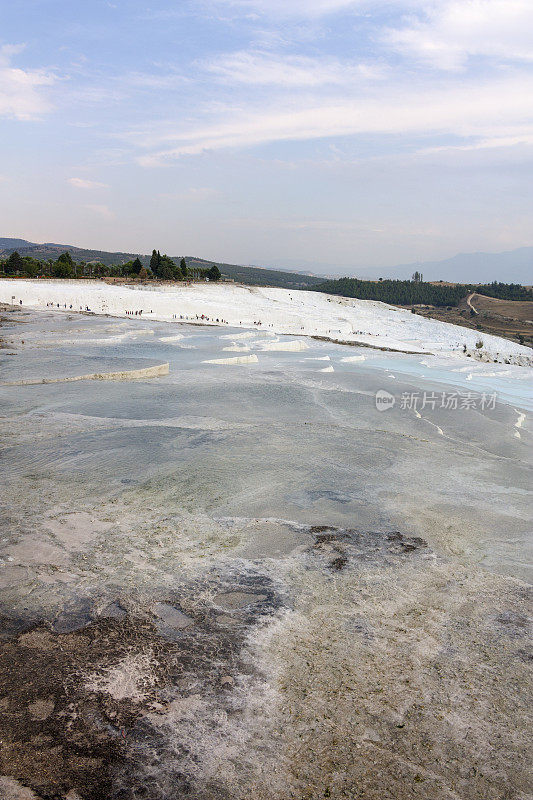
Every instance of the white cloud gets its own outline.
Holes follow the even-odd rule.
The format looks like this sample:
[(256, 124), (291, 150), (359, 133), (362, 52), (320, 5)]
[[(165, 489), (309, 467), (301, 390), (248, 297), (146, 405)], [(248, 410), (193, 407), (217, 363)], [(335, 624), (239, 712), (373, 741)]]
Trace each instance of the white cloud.
[[(422, 154), (444, 153), (462, 151), (466, 152), (473, 151), (493, 150), (497, 149), (506, 148), (533, 147), (533, 126), (524, 129), (521, 133), (516, 132), (515, 135), (510, 135), (492, 136), (469, 142), (462, 144), (451, 144), (428, 148), (418, 151)], [(527, 154), (530, 155), (529, 149)]]
[(464, 67), (470, 56), (489, 56), (500, 61), (533, 61), (533, 4), (532, 0), (442, 0), (427, 12), (424, 18), (411, 18), (404, 27), (389, 31), (386, 38), (398, 50), (443, 69), (455, 70)]
[(75, 188), (91, 190), (94, 189), (108, 188), (108, 184), (103, 183), (95, 181), (83, 179), (81, 178), (73, 177), (68, 179), (68, 183)]
[(115, 219), (115, 214), (107, 205), (101, 204), (86, 204), (85, 208), (97, 215), (105, 219), (110, 220)]
[(24, 49), (24, 45), (4, 45), (0, 50), (0, 116), (5, 116), (23, 120), (28, 120), (38, 117), (51, 109), (51, 104), (43, 92), (44, 87), (52, 85), (56, 79), (54, 75), (41, 70), (25, 70), (11, 66), (12, 59)]
[(306, 140), (366, 134), (408, 135), (416, 137), (432, 134), (444, 134), (467, 138), (483, 139), (521, 136), (525, 127), (532, 125), (533, 107), (523, 99), (533, 95), (533, 76), (511, 75), (496, 81), (473, 81), (430, 88), (388, 85), (378, 92), (367, 92), (358, 97), (325, 98), (299, 107), (277, 104), (265, 109), (256, 107), (238, 115), (222, 108), (217, 119), (210, 124), (161, 136), (139, 138), (138, 143), (151, 151), (138, 159), (142, 165), (155, 165), (184, 156), (231, 147), (247, 147), (280, 141)]
[(315, 87), (325, 85), (339, 85), (352, 84), (356, 81), (379, 78), (383, 73), (382, 69), (370, 65), (345, 63), (333, 58), (315, 58), (303, 56), (274, 54), (263, 51), (239, 51), (221, 57), (213, 61), (204, 63), (204, 67), (225, 82), (249, 85), (273, 85), (290, 88), (297, 87)]

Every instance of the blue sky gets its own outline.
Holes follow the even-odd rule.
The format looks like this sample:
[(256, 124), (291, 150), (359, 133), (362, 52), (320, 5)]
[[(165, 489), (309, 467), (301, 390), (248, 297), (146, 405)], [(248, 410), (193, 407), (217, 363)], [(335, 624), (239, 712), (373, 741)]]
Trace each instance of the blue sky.
[(170, 253), (197, 255), (222, 261), (308, 268), (342, 273), (410, 261), (445, 258), (461, 251), (498, 251), (533, 244), (533, 2), (529, 0), (195, 0), (178, 2), (35, 0), (0, 3), (0, 235), (146, 253), (155, 247)]

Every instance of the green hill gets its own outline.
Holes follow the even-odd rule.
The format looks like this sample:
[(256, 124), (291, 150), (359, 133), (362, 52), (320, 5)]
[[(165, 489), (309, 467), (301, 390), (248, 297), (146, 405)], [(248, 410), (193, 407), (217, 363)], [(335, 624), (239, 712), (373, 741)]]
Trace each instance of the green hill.
[[(28, 256), (41, 261), (56, 260), (61, 253), (68, 251), (75, 262), (98, 262), (107, 266), (124, 264), (138, 257), (146, 267), (150, 264), (150, 256), (136, 253), (114, 252), (81, 248), (69, 245), (50, 243), (38, 244), (19, 239), (0, 238), (0, 260), (4, 259), (16, 250), (23, 257)], [(268, 286), (295, 289), (309, 289), (321, 283), (323, 278), (293, 272), (210, 261), (190, 256), (185, 256), (186, 264), (191, 267), (210, 268), (214, 263), (218, 266), (223, 276), (247, 285)], [(181, 256), (171, 256), (178, 264)]]

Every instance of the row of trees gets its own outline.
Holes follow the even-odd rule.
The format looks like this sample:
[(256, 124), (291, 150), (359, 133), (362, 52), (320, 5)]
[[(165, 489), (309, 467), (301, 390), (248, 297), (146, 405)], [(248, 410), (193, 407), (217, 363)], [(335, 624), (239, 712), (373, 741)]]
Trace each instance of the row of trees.
[(61, 278), (80, 277), (83, 273), (83, 268), (81, 264), (75, 264), (68, 252), (61, 254), (56, 261), (48, 261), (44, 262), (33, 258), (29, 256), (22, 257), (16, 250), (5, 260), (0, 262), (0, 271), (6, 275), (15, 276), (20, 275), (28, 277), (48, 276)]
[(139, 257), (123, 264), (110, 266), (99, 263), (74, 262), (69, 252), (62, 253), (56, 261), (41, 261), (28, 256), (22, 256), (16, 251), (10, 254), (8, 258), (0, 262), (0, 273), (9, 276), (69, 278), (96, 277), (137, 277), (142, 280), (156, 279), (163, 280), (203, 280), (218, 281), (222, 277), (219, 268), (215, 265), (208, 269), (188, 268), (184, 257), (178, 263), (165, 254), (161, 255), (159, 251), (153, 250), (149, 267), (144, 266)]
[(520, 284), (508, 284), (494, 281), (493, 283), (473, 287), (474, 291), (481, 294), (499, 299), (512, 300), (533, 300), (533, 290), (526, 288)]
[(380, 301), (396, 305), (413, 305), (420, 304), (438, 306), (455, 306), (468, 294), (473, 291), (496, 298), (510, 300), (533, 300), (533, 291), (518, 284), (506, 284), (499, 282), (483, 285), (451, 285), (427, 283), (420, 280), (385, 280), (377, 282), (346, 277), (336, 280), (326, 281), (313, 288), (317, 291), (360, 299)]

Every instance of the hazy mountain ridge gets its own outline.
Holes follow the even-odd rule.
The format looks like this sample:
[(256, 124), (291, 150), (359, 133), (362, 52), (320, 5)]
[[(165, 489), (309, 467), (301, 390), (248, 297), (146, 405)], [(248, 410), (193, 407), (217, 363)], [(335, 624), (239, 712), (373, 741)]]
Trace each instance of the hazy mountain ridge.
[(415, 271), (422, 272), (425, 280), (434, 281), (439, 280), (466, 283), (485, 283), (495, 281), (529, 284), (533, 283), (533, 247), (523, 247), (514, 250), (497, 253), (476, 252), (472, 253), (461, 253), (444, 260), (408, 263), (388, 268), (373, 268), (369, 270), (356, 270), (358, 277), (375, 277), (409, 279)]
[[(22, 256), (28, 256), (40, 260), (56, 259), (62, 252), (69, 251), (74, 261), (101, 262), (107, 266), (125, 263), (137, 257), (142, 261), (143, 265), (148, 266), (150, 261), (150, 255), (137, 253), (113, 252), (81, 248), (70, 245), (50, 243), (37, 244), (20, 239), (8, 238), (0, 238), (0, 257), (6, 257), (15, 250)], [(244, 266), (212, 261), (185, 255), (186, 264), (191, 267), (209, 268), (216, 264), (224, 275), (236, 281), (250, 285), (274, 286), (293, 289), (305, 289), (319, 284), (323, 279), (319, 277), (294, 272), (251, 266)], [(178, 262), (181, 256), (171, 256)]]
[(34, 245), (30, 242), (29, 241), (17, 238), (0, 238), (0, 252), (10, 251), (16, 248), (23, 248)]
[[(466, 283), (485, 283), (495, 281), (523, 283), (528, 285), (533, 283), (533, 247), (527, 246), (508, 251), (495, 253), (477, 252), (460, 253), (446, 259), (422, 261), (377, 267), (309, 261), (297, 261), (289, 259), (283, 264), (283, 268), (293, 271), (303, 269), (309, 274), (323, 276), (328, 279), (336, 279), (347, 276), (373, 280), (382, 279), (409, 279), (415, 271), (422, 272), (426, 281), (444, 281)], [(280, 260), (274, 262), (277, 268), (282, 268)]]
[[(529, 286), (533, 281), (533, 247), (523, 247), (498, 253), (461, 253), (443, 260), (407, 263), (389, 267), (373, 268), (340, 267), (324, 264), (316, 264), (317, 273), (310, 272), (312, 264), (302, 262), (303, 269), (250, 265), (246, 266), (213, 261), (191, 256), (184, 256), (188, 265), (208, 268), (216, 263), (225, 275), (245, 284), (283, 286), (290, 288), (303, 288), (315, 286), (327, 278), (336, 278), (345, 276), (374, 279), (382, 278), (409, 279), (415, 271), (422, 272), (425, 280), (432, 281), (439, 280), (472, 284), (496, 281), (521, 283)], [(123, 264), (138, 256), (145, 266), (149, 264), (150, 256), (138, 253), (114, 252), (81, 248), (71, 245), (51, 243), (36, 244), (23, 239), (0, 237), (0, 257), (9, 255), (15, 249), (23, 256), (31, 256), (40, 260), (55, 259), (67, 249), (75, 261), (98, 261), (106, 265)]]

